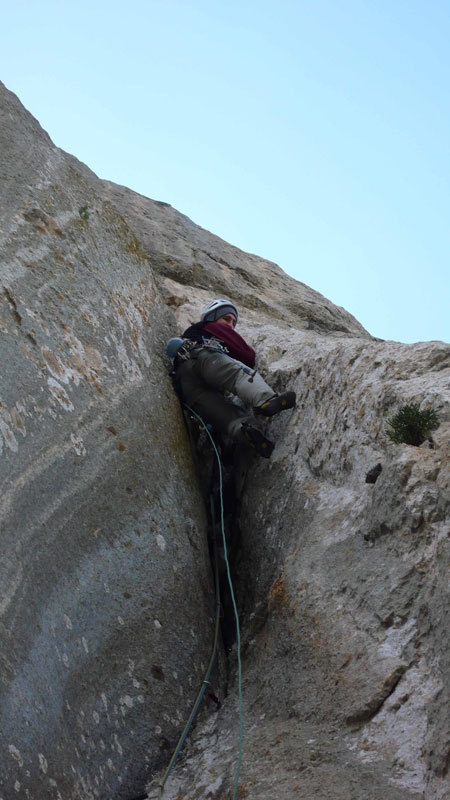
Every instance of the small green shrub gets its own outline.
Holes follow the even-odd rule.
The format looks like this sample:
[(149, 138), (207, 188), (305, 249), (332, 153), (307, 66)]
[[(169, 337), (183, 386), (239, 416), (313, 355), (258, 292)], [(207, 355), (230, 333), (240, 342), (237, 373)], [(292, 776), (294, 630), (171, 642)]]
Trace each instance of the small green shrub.
[(87, 205), (86, 205), (79, 207), (79, 214), (83, 221), (88, 221), (89, 217), (89, 210)]
[(394, 443), (404, 443), (410, 445), (419, 446), (427, 439), (431, 437), (431, 432), (439, 427), (439, 421), (436, 413), (431, 407), (420, 411), (420, 405), (417, 403), (403, 405), (398, 411), (387, 420), (387, 434)]

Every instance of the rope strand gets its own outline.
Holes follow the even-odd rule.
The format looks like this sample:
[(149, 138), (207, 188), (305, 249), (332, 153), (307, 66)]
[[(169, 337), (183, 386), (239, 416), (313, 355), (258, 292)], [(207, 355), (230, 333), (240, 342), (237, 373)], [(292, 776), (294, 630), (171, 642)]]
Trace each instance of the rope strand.
[[(185, 406), (201, 424), (209, 438), (216, 455), (219, 475), (220, 516), (222, 538), (227, 577), (235, 619), (236, 631), (238, 677), (238, 700), (239, 716), (238, 755), (236, 767), (232, 800), (236, 800), (243, 753), (243, 704), (240, 626), (238, 613), (232, 581), (225, 530), (223, 492), (223, 475), (220, 455), (213, 438), (207, 426), (201, 417), (187, 405)], [(213, 648), (207, 671), (185, 727), (179, 739), (174, 752), (159, 787), (158, 800), (162, 799), (164, 787), (175, 764), (189, 732), (205, 692), (214, 663), (216, 655), (220, 623), (220, 594), (217, 553), (215, 556), (216, 611), (214, 642)], [(211, 496), (212, 512), (212, 520), (214, 520), (214, 502)]]

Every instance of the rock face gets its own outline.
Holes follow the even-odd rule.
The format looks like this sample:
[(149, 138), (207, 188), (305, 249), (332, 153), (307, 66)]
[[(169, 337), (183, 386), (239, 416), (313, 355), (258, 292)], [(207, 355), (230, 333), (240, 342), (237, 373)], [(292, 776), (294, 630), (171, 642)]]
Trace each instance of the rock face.
[[(213, 636), (214, 594), (208, 551), (207, 519), (193, 452), (163, 356), (165, 339), (182, 330), (211, 296), (231, 296), (241, 308), (240, 332), (257, 347), (260, 370), (276, 390), (289, 386), (297, 390), (298, 408), (262, 424), (278, 443), (270, 462), (253, 459), (239, 475), (233, 537), (236, 542), (233, 572), (242, 629), (244, 743), (238, 798), (329, 800), (443, 800), (450, 796), (448, 589), (450, 530), (450, 345), (439, 342), (409, 345), (374, 340), (353, 317), (263, 259), (246, 254), (206, 232), (170, 207), (98, 179), (89, 169), (56, 147), (19, 101), (0, 84), (0, 244), (2, 271), (1, 316), (3, 361), (0, 415), (2, 484), (1, 535), (1, 713), (0, 798), (132, 800), (147, 788), (152, 798), (203, 677)], [(205, 707), (165, 788), (164, 798), (231, 798), (238, 754), (236, 643), (220, 654), (214, 680), (223, 705), (217, 713)], [(385, 434), (385, 418), (407, 401), (433, 406), (441, 421), (432, 446), (393, 445)]]
[(198, 489), (184, 423), (161, 355), (173, 322), (154, 280), (149, 262), (121, 215), (91, 187), (73, 159), (58, 151), (13, 95), (1, 88), (1, 289), (2, 377), (0, 418), (2, 485), (1, 530), (1, 798), (131, 797), (141, 791), (156, 765), (163, 766), (190, 703), (212, 643), (210, 619), (214, 609), (203, 500)]

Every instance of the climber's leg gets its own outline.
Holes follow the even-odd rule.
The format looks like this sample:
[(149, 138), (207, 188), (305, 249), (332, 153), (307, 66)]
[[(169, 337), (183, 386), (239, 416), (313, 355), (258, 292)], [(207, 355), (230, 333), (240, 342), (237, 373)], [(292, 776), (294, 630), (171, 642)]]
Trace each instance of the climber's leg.
[(250, 415), (238, 405), (226, 400), (221, 391), (213, 388), (204, 382), (198, 370), (196, 361), (189, 360), (182, 363), (178, 368), (177, 373), (183, 401), (201, 416), (204, 421), (211, 424), (218, 431), (228, 436), (233, 440), (240, 438), (242, 422), (248, 421)]
[(210, 423), (217, 431), (229, 437), (232, 441), (250, 444), (260, 456), (269, 458), (275, 445), (269, 440), (251, 423), (249, 413), (239, 406), (224, 397), (222, 393), (207, 385), (199, 375), (195, 359), (183, 362), (178, 368), (177, 377), (180, 387), (182, 398), (185, 404), (193, 409), (206, 423)]
[(201, 350), (197, 359), (198, 369), (204, 381), (210, 386), (237, 395), (244, 403), (252, 408), (256, 408), (275, 397), (276, 393), (263, 379), (261, 375), (223, 353)]

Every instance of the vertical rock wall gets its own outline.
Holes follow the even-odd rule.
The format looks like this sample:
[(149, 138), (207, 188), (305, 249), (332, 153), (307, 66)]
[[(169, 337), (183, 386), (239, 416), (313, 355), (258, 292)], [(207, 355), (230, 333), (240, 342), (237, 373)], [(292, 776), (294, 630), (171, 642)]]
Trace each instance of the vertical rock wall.
[[(250, 701), (263, 706), (267, 716), (282, 716), (300, 725), (313, 718), (321, 735), (320, 749), (325, 748), (325, 730), (329, 741), (341, 736), (361, 765), (371, 765), (374, 777), (386, 774), (389, 786), (432, 799), (448, 797), (450, 648), (445, 629), (449, 598), (447, 579), (450, 562), (450, 407), (450, 346), (439, 342), (408, 346), (389, 342), (323, 341), (301, 334), (292, 338), (288, 352), (268, 369), (274, 380), (293, 382), (300, 400), (290, 419), (278, 419), (275, 429), (281, 440), (268, 468), (259, 466), (247, 488), (241, 522), (245, 535), (241, 568), (246, 577), (245, 605), (248, 613), (265, 618), (264, 632), (256, 637), (247, 663)], [(386, 417), (408, 401), (433, 407), (441, 420), (432, 445), (427, 441), (420, 447), (392, 444), (386, 434)], [(366, 475), (380, 473), (374, 482), (366, 482)]]
[(0, 414), (1, 518), (0, 798), (128, 798), (142, 792), (151, 770), (164, 762), (197, 691), (212, 640), (210, 616), (214, 613), (202, 498), (198, 491), (184, 424), (161, 353), (171, 330), (171, 315), (161, 301), (150, 262), (120, 214), (91, 187), (74, 160), (59, 151), (12, 94), (0, 86), (0, 187), (1, 259), (0, 324), (2, 339)]
[[(244, 754), (239, 789), (243, 796), (260, 800), (303, 798), (318, 800), (446, 800), (450, 795), (450, 734), (449, 721), (450, 651), (448, 633), (450, 546), (450, 345), (439, 342), (405, 345), (289, 330), (289, 337), (275, 325), (247, 315), (249, 334), (258, 347), (260, 367), (276, 389), (288, 386), (297, 389), (298, 407), (264, 423), (277, 444), (270, 461), (256, 461), (246, 480), (239, 519), (241, 550), (235, 567), (242, 627), (244, 722)], [(179, 797), (225, 799), (233, 785), (238, 749), (238, 718), (235, 688), (218, 721), (210, 720), (190, 746), (168, 789), (167, 800)], [(408, 401), (434, 407), (441, 421), (431, 448), (428, 440), (420, 447), (393, 444), (385, 434), (386, 417)]]
[[(235, 535), (241, 538), (234, 573), (242, 624), (244, 687), (244, 753), (239, 796), (260, 800), (385, 800), (445, 800), (450, 794), (448, 595), (450, 487), (450, 346), (439, 342), (411, 345), (375, 341), (352, 316), (272, 264), (221, 241), (168, 206), (99, 180), (89, 169), (58, 149), (16, 99), (0, 85), (0, 214), (2, 370), (0, 404), (1, 524), (0, 798), (132, 800), (153, 774), (151, 797), (203, 677), (212, 638), (213, 602), (204, 510), (182, 417), (162, 356), (166, 339), (197, 318), (200, 307), (213, 296), (231, 296), (240, 306), (240, 331), (257, 349), (260, 369), (275, 389), (296, 388), (298, 407), (262, 424), (277, 444), (270, 462), (254, 459), (246, 476), (241, 473)], [(230, 798), (237, 758), (237, 695), (232, 679), (220, 712), (199, 722), (166, 789), (164, 800)], [(385, 418), (406, 401), (434, 407), (441, 419), (432, 448), (391, 444), (385, 434)], [(232, 647), (229, 662), (232, 677), (236, 654)]]

